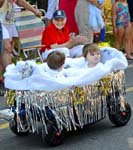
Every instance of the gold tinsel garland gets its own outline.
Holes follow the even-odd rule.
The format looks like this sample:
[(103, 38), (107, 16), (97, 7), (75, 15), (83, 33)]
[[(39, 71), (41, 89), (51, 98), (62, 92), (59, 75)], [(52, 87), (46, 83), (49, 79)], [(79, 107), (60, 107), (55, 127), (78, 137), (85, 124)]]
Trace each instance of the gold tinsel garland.
[(74, 102), (74, 105), (83, 104), (85, 102), (84, 95), (85, 97), (85, 93), (82, 87), (75, 87), (73, 92), (70, 93), (70, 95), (72, 98)]
[(106, 96), (111, 89), (111, 76), (107, 76), (105, 77), (100, 80), (100, 84), (99, 89), (100, 93), (101, 93)]
[(8, 106), (13, 107), (15, 104), (16, 94), (15, 90), (9, 90), (8, 92), (7, 90), (5, 97), (6, 97)]

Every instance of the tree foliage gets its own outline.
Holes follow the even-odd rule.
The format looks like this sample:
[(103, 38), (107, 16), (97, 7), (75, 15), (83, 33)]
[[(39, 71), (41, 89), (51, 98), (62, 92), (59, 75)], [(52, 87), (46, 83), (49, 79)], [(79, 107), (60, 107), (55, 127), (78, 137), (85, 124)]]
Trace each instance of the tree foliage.
[(48, 0), (27, 0), (31, 3), (29, 4), (37, 4), (38, 8), (41, 9), (47, 10), (47, 8)]

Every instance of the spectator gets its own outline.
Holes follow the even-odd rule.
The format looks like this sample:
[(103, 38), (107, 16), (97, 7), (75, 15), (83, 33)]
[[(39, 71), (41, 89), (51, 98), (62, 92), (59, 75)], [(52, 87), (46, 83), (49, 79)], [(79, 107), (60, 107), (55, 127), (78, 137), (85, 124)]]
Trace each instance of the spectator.
[(94, 38), (93, 42), (96, 43), (97, 43), (101, 40), (104, 40), (105, 32), (106, 28), (105, 30), (105, 24), (103, 18), (103, 9), (102, 11), (104, 4), (104, 0), (97, 0), (95, 3), (92, 1), (91, 0), (88, 8), (89, 18), (88, 17), (89, 22), (90, 23), (88, 23), (93, 30), (94, 34)]
[(68, 56), (73, 57), (78, 57), (82, 55), (82, 49), (83, 45), (80, 45), (87, 42), (87, 38), (84, 36), (79, 36), (81, 35), (76, 36), (71, 39), (69, 35), (69, 30), (66, 25), (66, 15), (64, 11), (62, 10), (56, 10), (53, 15), (53, 17), (52, 21), (45, 29), (42, 36), (42, 45), (46, 45), (46, 47), (41, 49), (41, 51), (42, 57), (45, 61), (49, 53), (51, 53), (53, 51), (57, 51), (57, 50), (65, 53), (67, 57)]
[(48, 6), (47, 11), (45, 15), (45, 26), (47, 26), (51, 21), (53, 14), (55, 11), (56, 9), (57, 11), (58, 5), (58, 0), (48, 0)]
[(131, 49), (130, 49), (133, 54), (133, 0), (127, 0), (129, 10), (131, 21)]
[[(102, 13), (101, 10), (92, 3), (90, 3), (88, 10), (89, 14), (90, 12), (90, 17), (87, 19), (90, 21), (88, 21), (94, 32), (100, 32), (101, 29), (104, 28), (105, 25), (102, 17)], [(99, 1), (98, 1), (97, 5), (102, 4), (103, 4), (103, 0)]]
[(52, 18), (53, 14), (55, 11), (56, 10), (59, 8), (59, 9), (64, 10), (67, 18), (66, 25), (69, 29), (70, 33), (72, 33), (72, 36), (74, 32), (74, 36), (76, 34), (78, 34), (78, 28), (76, 23), (75, 18), (74, 12), (77, 1), (78, 0), (70, 0), (72, 1), (66, 0), (48, 0), (48, 7), (47, 12), (45, 16), (45, 25), (47, 26), (50, 22)]
[(131, 48), (130, 45), (130, 38), (131, 28), (130, 17), (128, 9), (128, 5), (126, 1), (127, 0), (119, 0), (119, 1), (114, 3), (112, 7), (112, 20), (113, 28), (115, 36), (115, 48), (120, 49), (120, 47), (122, 43), (123, 42), (126, 53), (127, 60), (128, 59), (133, 59), (132, 55), (131, 57), (130, 48)]
[(99, 7), (97, 8), (100, 8), (104, 5), (97, 5), (97, 0), (77, 0), (77, 3), (75, 9), (75, 16), (77, 25), (79, 30), (79, 34), (84, 35), (88, 38), (88, 42), (91, 43), (93, 42), (93, 30), (88, 21), (89, 16), (90, 18), (90, 13), (88, 12), (88, 8), (90, 4), (91, 3), (92, 3), (97, 6)]
[(75, 9), (75, 17), (77, 25), (79, 30), (79, 34), (85, 35), (88, 39), (88, 42), (91, 43), (93, 42), (93, 31), (91, 27), (89, 26), (88, 21), (89, 16), (88, 11), (88, 9), (89, 1), (85, 0), (77, 0), (77, 3)]
[(47, 26), (51, 21), (53, 14), (58, 8), (65, 11), (67, 19), (66, 24), (66, 25), (69, 29), (70, 32), (72, 36), (76, 34), (78, 34), (78, 28), (76, 23), (75, 18), (74, 12), (77, 1), (78, 0), (70, 0), (72, 1), (64, 0), (53, 0), (55, 1), (51, 0), (48, 0), (48, 7), (47, 12), (45, 16), (45, 25)]
[[(3, 38), (2, 35), (3, 37), (2, 32), (2, 27), (0, 22), (0, 54), (2, 53), (2, 40)], [(3, 69), (1, 65), (0, 65), (0, 85), (3, 81), (2, 73)], [(1, 54), (0, 56), (0, 64), (3, 64), (2, 63), (2, 59)]]
[(77, 0), (60, 0), (59, 5), (59, 9), (64, 10), (66, 14), (67, 19), (66, 24), (66, 25), (69, 29), (70, 33), (72, 33), (73, 36), (73, 33), (76, 34), (78, 34), (78, 29), (75, 19), (74, 10), (75, 12), (75, 7), (77, 3)]
[(33, 12), (36, 16), (41, 17), (41, 12), (33, 7), (28, 3), (24, 0), (15, 0), (17, 1), (11, 0), (1, 0), (0, 3), (0, 21), (2, 25), (3, 39), (3, 51), (0, 55), (0, 56), (2, 60), (0, 63), (0, 68), (3, 68), (0, 71), (0, 75), (3, 69), (4, 70), (7, 65), (11, 63), (12, 63), (12, 54), (14, 39), (12, 39), (18, 36), (18, 35), (15, 24), (14, 19), (14, 11), (13, 4), (14, 2), (18, 5), (23, 7)]

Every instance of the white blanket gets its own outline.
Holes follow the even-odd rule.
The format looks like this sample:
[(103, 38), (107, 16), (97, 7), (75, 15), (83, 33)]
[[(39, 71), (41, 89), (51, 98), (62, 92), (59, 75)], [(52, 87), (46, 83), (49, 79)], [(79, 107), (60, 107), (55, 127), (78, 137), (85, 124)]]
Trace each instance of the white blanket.
[(16, 64), (16, 65), (12, 64), (7, 67), (4, 75), (5, 79), (4, 83), (6, 88), (17, 90), (38, 90), (49, 91), (62, 90), (69, 87), (76, 86), (90, 85), (94, 83), (103, 77), (114, 71), (122, 70), (127, 68), (128, 64), (126, 59), (122, 52), (119, 51), (113, 48), (107, 47), (101, 49), (101, 63), (98, 63), (95, 67), (91, 68), (88, 68), (86, 63), (83, 57), (77, 58), (67, 58), (65, 63), (65, 67), (69, 67), (59, 72), (55, 71), (50, 71), (46, 63), (42, 64), (39, 65), (32, 61), (21, 61)]

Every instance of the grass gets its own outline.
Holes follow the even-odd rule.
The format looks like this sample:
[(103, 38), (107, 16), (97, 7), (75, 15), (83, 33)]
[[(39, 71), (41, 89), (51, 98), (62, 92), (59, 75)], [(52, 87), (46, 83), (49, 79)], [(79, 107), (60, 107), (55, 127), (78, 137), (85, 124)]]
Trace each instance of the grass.
[(114, 37), (112, 33), (108, 34), (106, 34), (105, 42), (110, 43), (108, 44), (112, 47), (114, 47)]
[(106, 20), (106, 31), (105, 42), (106, 42), (112, 47), (114, 47), (114, 41), (113, 28), (111, 21), (111, 17), (109, 15), (108, 18)]

